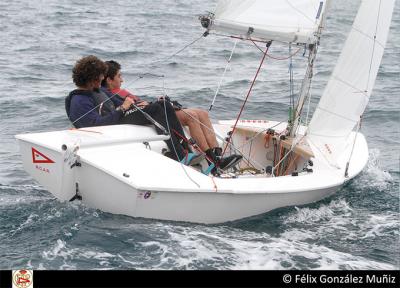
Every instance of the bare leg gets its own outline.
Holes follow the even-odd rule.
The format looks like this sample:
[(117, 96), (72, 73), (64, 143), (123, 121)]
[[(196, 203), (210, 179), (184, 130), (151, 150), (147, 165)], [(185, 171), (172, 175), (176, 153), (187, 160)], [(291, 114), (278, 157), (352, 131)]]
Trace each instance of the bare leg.
[(185, 109), (185, 112), (184, 112), (180, 110), (176, 111), (176, 115), (183, 127), (185, 125), (189, 127), (189, 129), (191, 136), (196, 142), (202, 151), (206, 151), (211, 148), (209, 145), (201, 126), (200, 122), (201, 122), (197, 113), (194, 110), (196, 109)]
[(212, 148), (218, 147), (218, 142), (217, 142), (215, 133), (207, 111), (200, 109), (191, 109), (195, 111), (201, 123), (205, 125), (206, 126), (201, 125), (201, 128), (205, 137), (209, 147)]
[[(218, 169), (215, 167), (218, 167), (223, 170), (228, 169), (232, 167), (238, 163), (242, 158), (242, 156), (234, 154), (226, 157), (222, 157), (221, 153), (222, 151), (217, 142), (215, 133), (208, 115), (208, 112), (200, 109), (189, 108), (191, 109), (187, 109), (176, 111), (177, 116), (182, 125), (188, 125), (191, 135), (196, 141), (198, 145), (207, 155), (210, 161), (215, 162), (210, 164), (209, 169), (211, 169), (211, 173), (218, 173)], [(210, 171), (206, 170), (208, 174)]]

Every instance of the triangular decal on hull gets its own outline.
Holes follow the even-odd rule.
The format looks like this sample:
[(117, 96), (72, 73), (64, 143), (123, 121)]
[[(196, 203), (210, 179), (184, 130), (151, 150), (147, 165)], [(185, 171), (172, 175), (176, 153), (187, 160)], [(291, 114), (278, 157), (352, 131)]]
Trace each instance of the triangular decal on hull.
[(37, 150), (36, 149), (32, 147), (32, 162), (35, 163), (54, 163), (54, 161), (49, 158), (42, 153)]

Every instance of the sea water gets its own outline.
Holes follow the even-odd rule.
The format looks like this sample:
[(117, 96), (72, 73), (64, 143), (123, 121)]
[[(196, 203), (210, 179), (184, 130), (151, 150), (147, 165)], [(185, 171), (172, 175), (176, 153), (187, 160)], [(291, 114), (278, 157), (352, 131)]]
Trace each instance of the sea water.
[[(134, 218), (106, 213), (88, 207), (78, 202), (60, 203), (24, 171), (14, 135), (20, 133), (59, 130), (71, 127), (64, 110), (64, 98), (73, 87), (71, 70), (76, 60), (85, 55), (93, 54), (105, 60), (114, 59), (123, 65), (124, 86), (138, 95), (151, 99), (165, 94), (187, 106), (207, 109), (210, 105), (233, 46), (231, 39), (211, 35), (198, 41), (173, 57), (176, 52), (201, 36), (204, 31), (198, 22), (198, 16), (214, 9), (217, 1), (186, 0), (182, 1), (108, 1), (46, 0), (37, 1), (15, 0), (0, 2), (0, 92), (0, 240), (0, 269), (25, 268), (40, 269), (399, 269), (399, 144), (400, 6), (396, 3), (387, 45), (371, 100), (365, 113), (361, 129), (368, 141), (370, 158), (367, 166), (362, 173), (332, 196), (317, 203), (296, 207), (282, 208), (253, 218), (217, 225), (205, 225)], [(265, 63), (242, 117), (248, 119), (270, 119), (286, 121), (289, 104), (288, 61), (269, 59)], [(210, 115), (212, 119), (235, 119), (263, 54), (253, 44), (239, 41)], [(360, 1), (337, 0), (333, 3), (317, 57), (310, 109), (311, 114), (334, 66)], [(298, 92), (304, 67), (303, 47), (293, 47), (292, 52), (299, 50), (293, 60), (295, 80), (294, 87)], [(284, 59), (289, 54), (286, 46), (272, 45), (270, 54)], [(141, 73), (152, 73), (145, 78), (137, 80)]]

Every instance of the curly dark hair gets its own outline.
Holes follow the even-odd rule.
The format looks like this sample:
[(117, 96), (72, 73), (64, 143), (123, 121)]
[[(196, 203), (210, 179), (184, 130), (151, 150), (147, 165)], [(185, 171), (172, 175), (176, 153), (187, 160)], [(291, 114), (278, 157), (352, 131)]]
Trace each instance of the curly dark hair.
[(107, 71), (107, 65), (101, 60), (95, 56), (91, 55), (84, 57), (77, 61), (72, 71), (72, 78), (75, 85), (79, 87), (83, 87), (92, 82), (99, 79), (100, 75), (106, 75)]

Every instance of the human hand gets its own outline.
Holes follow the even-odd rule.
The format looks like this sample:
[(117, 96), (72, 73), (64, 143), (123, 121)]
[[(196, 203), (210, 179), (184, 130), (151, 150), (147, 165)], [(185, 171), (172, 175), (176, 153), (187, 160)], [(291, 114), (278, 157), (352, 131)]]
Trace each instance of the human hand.
[(134, 102), (132, 99), (133, 98), (127, 97), (126, 97), (122, 105), (121, 105), (124, 111), (128, 110)]
[(141, 101), (134, 104), (140, 108), (143, 108), (147, 106), (148, 104), (149, 106), (149, 102), (145, 101)]

